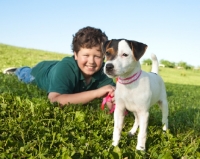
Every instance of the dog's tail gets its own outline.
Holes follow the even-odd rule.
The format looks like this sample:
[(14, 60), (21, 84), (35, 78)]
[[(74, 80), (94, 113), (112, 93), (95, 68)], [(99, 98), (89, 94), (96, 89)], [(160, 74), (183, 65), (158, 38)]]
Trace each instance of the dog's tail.
[(158, 74), (159, 72), (159, 65), (156, 55), (152, 53), (151, 55), (152, 63), (152, 68), (151, 72)]

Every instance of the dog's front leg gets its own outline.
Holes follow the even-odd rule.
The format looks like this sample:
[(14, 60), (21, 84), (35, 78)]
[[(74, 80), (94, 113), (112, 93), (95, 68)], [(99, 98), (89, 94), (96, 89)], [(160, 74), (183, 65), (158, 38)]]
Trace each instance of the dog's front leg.
[(119, 142), (121, 134), (123, 123), (125, 114), (124, 116), (124, 110), (120, 110), (120, 109), (116, 107), (115, 111), (114, 112), (114, 126), (113, 137), (113, 141), (112, 145), (115, 146), (117, 146)]
[(129, 132), (128, 134), (129, 136), (133, 136), (136, 132), (139, 125), (138, 114), (135, 112), (133, 112), (135, 119), (134, 124), (132, 128)]
[(137, 143), (136, 149), (139, 150), (145, 150), (145, 147), (147, 135), (147, 130), (148, 124), (149, 112), (140, 112), (139, 114), (138, 112), (139, 124), (139, 129), (140, 127), (139, 131)]

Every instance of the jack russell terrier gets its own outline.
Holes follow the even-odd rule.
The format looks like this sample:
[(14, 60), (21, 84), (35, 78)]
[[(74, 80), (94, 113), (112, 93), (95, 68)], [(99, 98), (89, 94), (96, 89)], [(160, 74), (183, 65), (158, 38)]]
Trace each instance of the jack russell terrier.
[(129, 132), (129, 135), (133, 136), (136, 132), (138, 127), (140, 128), (139, 130), (136, 149), (139, 150), (145, 150), (146, 139), (147, 137), (147, 132), (149, 113), (150, 106), (156, 103), (159, 105), (162, 111), (162, 119), (163, 129), (165, 132), (168, 128), (168, 105), (166, 91), (164, 83), (162, 79), (158, 74), (159, 67), (158, 62), (156, 55), (152, 54), (151, 56), (152, 60), (152, 69), (150, 74), (141, 70), (141, 66), (139, 60), (143, 55), (147, 49), (147, 45), (136, 41), (132, 41), (124, 39), (111, 39), (113, 40), (106, 41), (103, 45), (103, 49), (105, 53), (106, 62), (104, 67), (104, 71), (107, 76), (111, 78), (118, 78), (115, 93), (115, 103), (116, 105), (114, 113), (114, 122), (113, 141), (112, 145), (117, 146), (119, 142), (120, 138), (126, 109), (134, 114), (135, 118), (134, 124), (132, 128)]

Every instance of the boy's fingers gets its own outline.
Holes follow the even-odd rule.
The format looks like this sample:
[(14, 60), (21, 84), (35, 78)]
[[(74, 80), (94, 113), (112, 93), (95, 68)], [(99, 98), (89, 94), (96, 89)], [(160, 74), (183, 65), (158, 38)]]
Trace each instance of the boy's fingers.
[(113, 98), (112, 97), (111, 102), (114, 103), (115, 99)]

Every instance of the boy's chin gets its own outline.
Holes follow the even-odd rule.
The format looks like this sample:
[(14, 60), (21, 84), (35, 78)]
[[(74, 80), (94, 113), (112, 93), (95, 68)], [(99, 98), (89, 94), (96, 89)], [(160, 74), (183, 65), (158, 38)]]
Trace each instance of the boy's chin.
[(92, 75), (97, 72), (98, 72), (99, 69), (87, 69), (83, 72), (85, 72), (85, 74)]
[(84, 75), (88, 77), (89, 76), (94, 76), (92, 75), (98, 71), (86, 71), (82, 73), (84, 74)]

